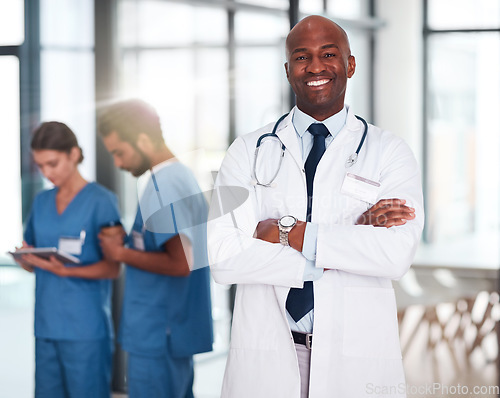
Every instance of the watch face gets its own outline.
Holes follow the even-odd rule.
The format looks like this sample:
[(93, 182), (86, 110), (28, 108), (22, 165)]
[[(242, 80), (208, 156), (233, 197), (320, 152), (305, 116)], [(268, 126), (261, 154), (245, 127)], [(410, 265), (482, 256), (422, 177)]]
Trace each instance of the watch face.
[(294, 217), (290, 216), (285, 216), (280, 219), (280, 224), (284, 227), (290, 227), (294, 225), (296, 221)]

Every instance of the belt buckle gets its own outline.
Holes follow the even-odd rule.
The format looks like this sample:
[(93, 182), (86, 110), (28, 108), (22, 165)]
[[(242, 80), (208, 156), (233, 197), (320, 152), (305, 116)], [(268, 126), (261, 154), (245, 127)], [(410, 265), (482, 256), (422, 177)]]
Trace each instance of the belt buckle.
[(312, 333), (306, 333), (305, 338), (306, 336), (306, 340), (305, 345), (307, 349), (311, 350), (312, 348)]

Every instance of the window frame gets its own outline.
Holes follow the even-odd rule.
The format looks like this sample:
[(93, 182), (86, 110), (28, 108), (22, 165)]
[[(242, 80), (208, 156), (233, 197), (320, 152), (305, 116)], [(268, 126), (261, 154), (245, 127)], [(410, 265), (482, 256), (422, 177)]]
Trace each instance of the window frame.
[[(429, 202), (429, 192), (430, 188), (428, 155), (431, 151), (429, 139), (430, 133), (429, 123), (430, 105), (429, 97), (430, 87), (430, 78), (428, 68), (430, 60), (430, 39), (439, 35), (448, 35), (457, 33), (461, 34), (496, 33), (500, 34), (500, 25), (496, 28), (465, 28), (443, 29), (438, 29), (430, 27), (429, 12), (429, 3), (436, 0), (423, 0), (423, 34), (422, 81), (423, 94), (422, 133), (422, 143), (423, 155), (422, 174), (424, 197), (424, 203), (428, 206), (432, 206)], [(423, 232), (422, 239), (423, 243), (429, 243), (429, 228), (427, 223)]]

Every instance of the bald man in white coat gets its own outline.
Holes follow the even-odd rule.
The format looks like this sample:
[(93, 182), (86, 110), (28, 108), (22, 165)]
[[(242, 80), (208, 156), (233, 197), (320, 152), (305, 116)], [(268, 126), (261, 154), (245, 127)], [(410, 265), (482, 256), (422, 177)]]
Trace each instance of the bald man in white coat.
[[(213, 277), (220, 284), (237, 284), (230, 348), (221, 397), (240, 398), (405, 397), (405, 380), (399, 342), (396, 303), (391, 281), (401, 278), (410, 267), (422, 232), (424, 220), (422, 191), (418, 165), (410, 149), (399, 137), (372, 125), (367, 125), (367, 133), (356, 162), (348, 162), (363, 138), (365, 126), (344, 102), (347, 79), (354, 75), (356, 64), (346, 34), (337, 24), (323, 17), (311, 16), (298, 23), (291, 31), (286, 40), (287, 60), (285, 67), (287, 77), (296, 95), (297, 104), (279, 124), (275, 132), (285, 149), (280, 169), (272, 184), (261, 185), (258, 176), (273, 176), (281, 151), (268, 152), (265, 148), (254, 165), (254, 155), (259, 137), (272, 131), (273, 124), (235, 140), (229, 149), (218, 174), (216, 189), (222, 194), (222, 187), (233, 187), (234, 192), (248, 192), (243, 204), (230, 213), (212, 219), (208, 227), (210, 260)], [(289, 293), (311, 285), (313, 308), (297, 319), (288, 305)], [(322, 124), (327, 131), (321, 140), (313, 137), (311, 124)], [(313, 172), (308, 171), (308, 158), (323, 145)], [(214, 195), (212, 211), (220, 211), (220, 195)]]

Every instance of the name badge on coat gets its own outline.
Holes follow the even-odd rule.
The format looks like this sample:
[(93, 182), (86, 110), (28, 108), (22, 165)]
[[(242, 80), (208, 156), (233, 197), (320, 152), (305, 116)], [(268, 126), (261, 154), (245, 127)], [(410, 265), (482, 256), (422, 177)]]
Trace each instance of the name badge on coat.
[(377, 200), (380, 187), (380, 183), (379, 183), (351, 173), (347, 173), (344, 179), (341, 189), (341, 193), (345, 194), (370, 204), (375, 204)]
[(85, 241), (86, 233), (84, 230), (82, 230), (79, 237), (59, 237), (58, 249), (66, 253), (76, 255), (81, 255), (82, 251), (82, 247)]

